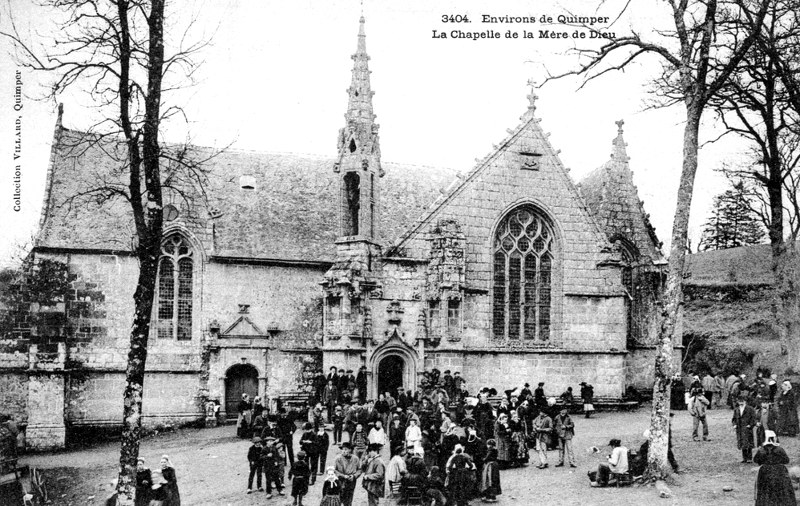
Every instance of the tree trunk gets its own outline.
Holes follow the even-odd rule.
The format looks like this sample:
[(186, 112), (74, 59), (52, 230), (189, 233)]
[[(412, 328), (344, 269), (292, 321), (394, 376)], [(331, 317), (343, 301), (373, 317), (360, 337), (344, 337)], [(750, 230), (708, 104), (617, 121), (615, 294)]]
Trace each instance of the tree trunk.
[(702, 108), (689, 104), (687, 108), (687, 121), (684, 132), (683, 163), (672, 233), (663, 312), (655, 363), (654, 380), (647, 476), (652, 479), (663, 479), (671, 475), (671, 467), (668, 461), (670, 398), (670, 390), (673, 371), (673, 352), (675, 339), (680, 343), (681, 336), (676, 334), (682, 301), (682, 282), (689, 217), (695, 177), (698, 164), (698, 142), (700, 119)]
[(773, 327), (781, 342), (781, 352), (786, 358), (787, 369), (778, 373), (795, 374), (800, 371), (800, 341), (797, 337), (800, 324), (800, 310), (797, 293), (798, 279), (796, 266), (797, 256), (794, 244), (788, 244), (782, 240), (776, 244), (772, 243), (772, 268), (774, 276), (774, 282), (771, 308), (773, 316)]
[(147, 350), (157, 275), (158, 255), (161, 238), (153, 238), (148, 245), (142, 247), (139, 260), (140, 266), (137, 288), (134, 295), (135, 307), (135, 315), (131, 333), (124, 396), (123, 425), (121, 438), (120, 467), (117, 505), (134, 505), (137, 463), (139, 452), (142, 422), (142, 408), (143, 388)]

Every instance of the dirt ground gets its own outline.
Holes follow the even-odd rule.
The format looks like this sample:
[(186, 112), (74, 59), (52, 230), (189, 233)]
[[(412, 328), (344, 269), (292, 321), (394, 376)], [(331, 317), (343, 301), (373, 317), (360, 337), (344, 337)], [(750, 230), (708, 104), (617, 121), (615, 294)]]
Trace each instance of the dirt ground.
[[(543, 470), (534, 468), (538, 456), (532, 450), (530, 466), (501, 472), (502, 493), (497, 505), (553, 504), (566, 505), (638, 505), (652, 503), (667, 505), (740, 505), (754, 503), (753, 488), (758, 467), (752, 464), (740, 464), (741, 456), (735, 445), (735, 435), (731, 427), (731, 411), (727, 409), (709, 411), (710, 442), (693, 442), (691, 436), (692, 419), (686, 411), (675, 413), (673, 429), (674, 449), (682, 471), (669, 486), (673, 494), (670, 499), (660, 499), (652, 485), (602, 489), (590, 488), (586, 472), (595, 468), (602, 457), (586, 451), (591, 445), (601, 447), (601, 456), (608, 452), (605, 446), (612, 437), (621, 438), (624, 445), (637, 449), (643, 440), (642, 433), (649, 423), (649, 409), (643, 408), (633, 412), (600, 413), (591, 419), (576, 417), (575, 445), (578, 468), (554, 468), (558, 451), (549, 452), (550, 468)], [(156, 436), (143, 442), (141, 454), (152, 468), (157, 466), (161, 454), (167, 453), (175, 466), (183, 505), (291, 505), (291, 496), (287, 495), (266, 500), (263, 493), (245, 494), (248, 469), (246, 454), (250, 443), (235, 437), (235, 427), (228, 426), (212, 429), (189, 429)], [(89, 449), (26, 456), (21, 461), (44, 470), (54, 506), (100, 505), (110, 493), (110, 481), (115, 475), (118, 447), (117, 443), (105, 443)], [(784, 438), (781, 442), (795, 466), (800, 464), (800, 438)], [(304, 501), (307, 506), (319, 505), (322, 484), (318, 481)], [(366, 493), (358, 484), (354, 504), (366, 504)], [(337, 451), (335, 447), (328, 452), (328, 462), (332, 463)], [(396, 504), (396, 500), (382, 500), (380, 504)], [(731, 486), (733, 491), (723, 492), (723, 486)]]

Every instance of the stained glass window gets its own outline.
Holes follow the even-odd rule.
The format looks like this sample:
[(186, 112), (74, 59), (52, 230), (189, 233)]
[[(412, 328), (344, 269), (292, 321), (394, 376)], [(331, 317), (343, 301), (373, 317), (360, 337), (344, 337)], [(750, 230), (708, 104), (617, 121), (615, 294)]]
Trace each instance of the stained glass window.
[(551, 326), (551, 303), (554, 233), (548, 220), (529, 205), (514, 210), (503, 219), (498, 228), (494, 243), (493, 298), (493, 334), (498, 339), (545, 341), (549, 339)]

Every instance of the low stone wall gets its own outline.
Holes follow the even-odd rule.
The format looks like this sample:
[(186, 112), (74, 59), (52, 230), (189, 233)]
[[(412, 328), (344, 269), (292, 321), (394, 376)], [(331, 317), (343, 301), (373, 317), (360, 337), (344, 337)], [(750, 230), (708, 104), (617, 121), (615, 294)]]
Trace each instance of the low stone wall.
[(431, 353), (426, 356), (425, 369), (437, 368), (442, 371), (448, 369), (452, 372), (459, 371), (467, 383), (467, 390), (473, 394), (484, 387), (496, 388), (500, 393), (506, 389), (521, 387), (527, 382), (534, 388), (538, 382), (544, 381), (546, 395), (558, 397), (567, 387), (572, 386), (576, 398), (579, 393), (579, 383), (585, 381), (593, 385), (596, 396), (621, 398), (624, 391), (624, 353), (568, 352), (554, 350), (530, 351), (521, 350), (514, 352), (497, 352)]

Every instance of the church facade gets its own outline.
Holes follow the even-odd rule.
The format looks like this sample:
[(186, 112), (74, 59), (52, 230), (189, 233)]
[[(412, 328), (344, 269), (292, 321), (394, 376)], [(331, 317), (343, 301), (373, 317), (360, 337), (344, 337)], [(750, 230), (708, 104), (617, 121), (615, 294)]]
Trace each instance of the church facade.
[[(226, 415), (235, 415), (235, 404), (243, 392), (270, 398), (307, 399), (314, 376), (330, 367), (367, 371), (370, 396), (401, 386), (414, 392), (425, 369), (460, 371), (470, 392), (489, 385), (500, 390), (542, 380), (553, 395), (584, 380), (593, 384), (598, 397), (621, 398), (629, 385), (649, 389), (664, 259), (633, 182), (620, 121), (609, 159), (578, 184), (574, 184), (540, 126), (533, 92), (520, 122), (493, 151), (467, 172), (383, 163), (370, 83), (364, 24), (361, 20), (345, 119), (335, 159), (193, 148), (192, 156), (207, 160), (207, 181), (202, 189), (177, 175), (165, 194), (165, 232), (148, 355), (144, 413), (146, 425), (183, 424), (203, 418), (203, 402), (218, 398)], [(119, 425), (137, 262), (131, 252), (132, 230), (127, 203), (107, 198), (76, 201), (97, 181), (108, 181), (123, 174), (114, 142), (65, 128), (59, 114), (34, 258), (64, 261), (70, 272), (69, 288), (60, 303), (31, 310), (62, 314), (62, 325), (31, 330), (29, 337), (0, 351), (0, 408), (28, 422), (28, 437), (35, 448), (59, 446), (84, 432)]]

